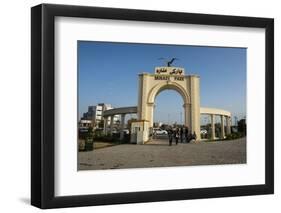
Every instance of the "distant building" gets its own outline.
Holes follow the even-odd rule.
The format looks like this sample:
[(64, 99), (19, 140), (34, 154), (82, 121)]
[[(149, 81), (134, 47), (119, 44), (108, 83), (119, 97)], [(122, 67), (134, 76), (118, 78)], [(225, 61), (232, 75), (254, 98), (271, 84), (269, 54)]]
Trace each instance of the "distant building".
[(153, 126), (156, 128), (160, 127), (164, 124), (161, 122), (154, 122)]
[[(112, 108), (111, 104), (100, 103), (94, 106), (88, 106), (88, 111), (84, 113), (83, 112), (83, 116), (80, 121), (85, 120), (91, 121), (91, 122), (94, 127), (98, 126), (98, 125), (103, 119), (103, 112), (107, 110), (113, 109), (113, 106)], [(114, 118), (114, 123), (116, 123), (119, 119), (120, 121), (120, 117), (119, 115), (115, 115)], [(110, 122), (109, 120), (108, 122)]]
[(92, 121), (90, 120), (80, 120), (79, 123), (79, 127), (88, 127), (92, 125)]

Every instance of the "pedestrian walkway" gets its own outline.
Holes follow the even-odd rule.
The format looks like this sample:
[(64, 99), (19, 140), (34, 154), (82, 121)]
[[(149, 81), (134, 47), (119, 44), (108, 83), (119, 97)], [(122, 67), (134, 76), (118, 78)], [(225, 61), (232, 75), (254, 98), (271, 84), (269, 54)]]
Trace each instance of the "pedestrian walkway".
[(241, 164), (246, 163), (246, 138), (229, 141), (204, 142), (196, 143), (180, 143), (177, 145), (173, 142), (172, 146), (169, 146), (168, 140), (160, 139), (156, 139), (144, 145), (124, 144), (95, 150), (88, 152), (78, 152), (79, 166), (79, 170), (107, 169), (128, 168), (138, 168), (157, 167), (178, 166), (203, 165), (226, 164)]

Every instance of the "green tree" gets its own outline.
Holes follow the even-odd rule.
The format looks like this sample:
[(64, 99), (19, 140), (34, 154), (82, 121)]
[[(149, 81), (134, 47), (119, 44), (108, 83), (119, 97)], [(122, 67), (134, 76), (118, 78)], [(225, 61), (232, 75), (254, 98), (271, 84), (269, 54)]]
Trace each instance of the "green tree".
[(241, 134), (246, 135), (246, 119), (242, 119), (238, 121), (238, 132), (243, 133)]

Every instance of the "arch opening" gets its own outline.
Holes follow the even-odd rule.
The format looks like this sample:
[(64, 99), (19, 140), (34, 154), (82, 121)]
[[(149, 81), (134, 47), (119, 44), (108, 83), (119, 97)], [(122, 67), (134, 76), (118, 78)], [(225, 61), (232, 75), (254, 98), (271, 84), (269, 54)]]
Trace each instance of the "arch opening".
[[(191, 116), (190, 97), (186, 89), (184, 88), (180, 85), (176, 83), (171, 83), (167, 82), (165, 83), (161, 83), (153, 87), (150, 91), (148, 97), (147, 104), (149, 112), (150, 118), (149, 124), (150, 128), (154, 128), (154, 119), (155, 119), (154, 115), (155, 101), (157, 97), (161, 93), (167, 91), (169, 91), (173, 93), (181, 99), (181, 108), (175, 107), (177, 108), (175, 113), (179, 114), (176, 116), (177, 115), (173, 116), (178, 117), (177, 122), (173, 124), (183, 125), (189, 127), (190, 127)], [(165, 116), (172, 118), (170, 114), (169, 116), (169, 113)], [(169, 120), (169, 125), (171, 125), (172, 124)]]
[(185, 88), (184, 88), (180, 85), (174, 82), (167, 82), (163, 83), (160, 83), (153, 87), (150, 91), (148, 97), (148, 101), (147, 99), (148, 104), (153, 104), (157, 95), (162, 91), (167, 90), (174, 90), (178, 92), (182, 97), (184, 102), (184, 104), (190, 104), (190, 96), (187, 92)]
[(154, 105), (154, 109), (153, 107), (154, 112), (153, 115), (154, 115), (153, 119), (154, 123), (153, 122), (153, 127), (158, 127), (160, 123), (161, 124), (170, 125), (176, 124), (183, 125), (184, 123), (184, 110), (182, 106), (183, 106), (184, 100), (180, 94), (176, 91), (171, 89), (165, 89), (160, 92), (159, 92), (155, 98)]

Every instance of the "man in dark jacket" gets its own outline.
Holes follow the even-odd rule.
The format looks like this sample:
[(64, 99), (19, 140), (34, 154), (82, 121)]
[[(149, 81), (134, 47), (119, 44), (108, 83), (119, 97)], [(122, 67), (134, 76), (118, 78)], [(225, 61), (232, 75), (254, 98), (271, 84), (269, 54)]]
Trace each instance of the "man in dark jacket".
[(180, 129), (179, 135), (180, 133), (180, 142), (183, 143), (183, 136), (184, 130), (182, 126)]
[(168, 130), (169, 146), (173, 145), (172, 144), (173, 134), (173, 131), (170, 127)]
[(187, 126), (186, 125), (184, 133), (185, 135), (185, 142), (188, 143), (189, 141), (189, 131)]

